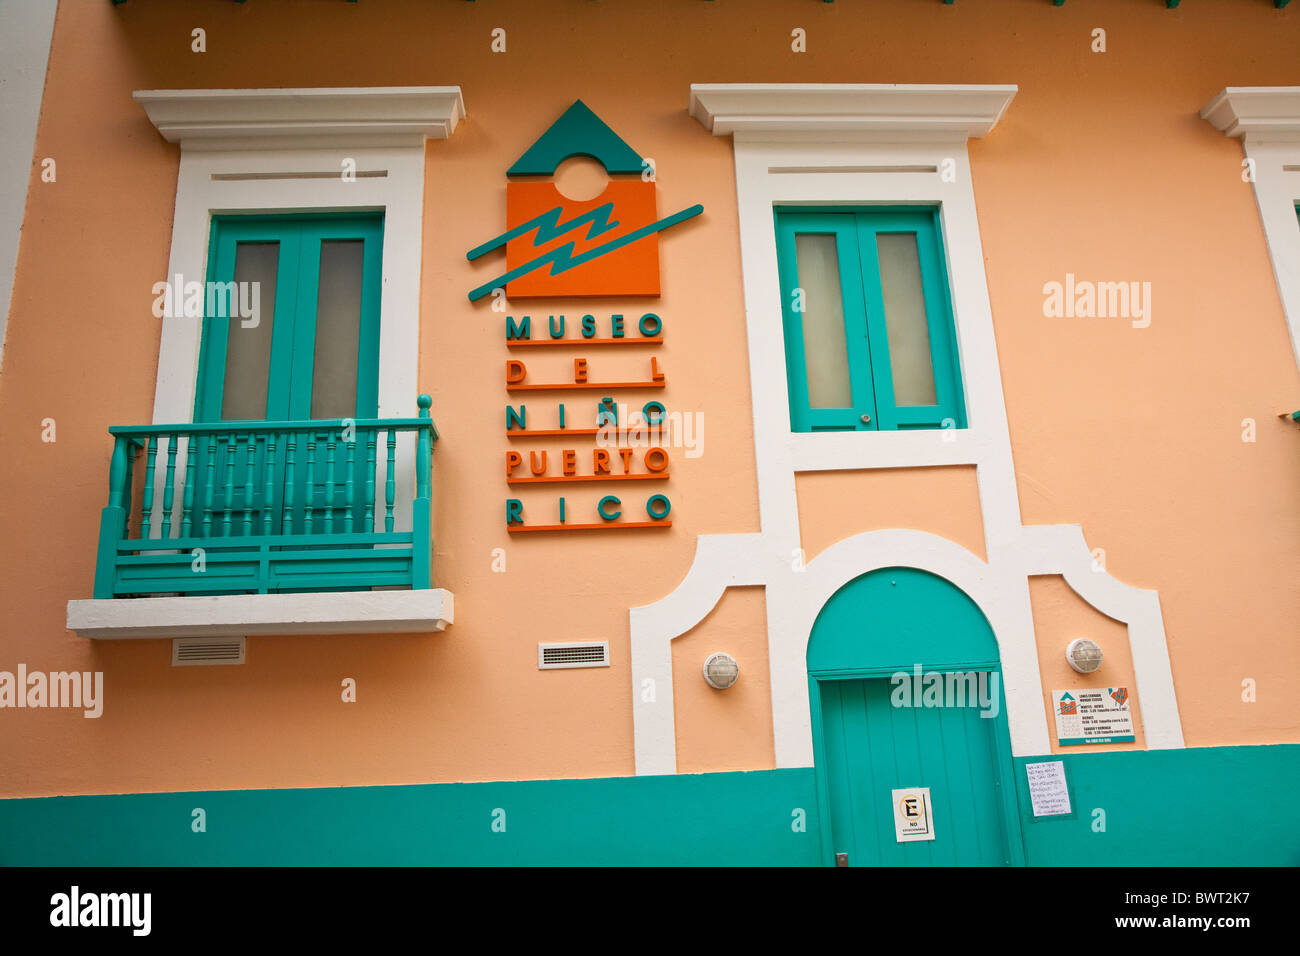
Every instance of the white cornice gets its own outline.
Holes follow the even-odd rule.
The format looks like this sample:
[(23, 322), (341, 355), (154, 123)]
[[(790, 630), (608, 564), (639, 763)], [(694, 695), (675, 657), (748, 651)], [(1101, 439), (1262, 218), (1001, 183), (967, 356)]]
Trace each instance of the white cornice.
[(165, 139), (191, 149), (258, 149), (292, 147), (350, 147), (420, 145), (427, 139), (447, 139), (465, 113), (460, 87), (363, 87), (357, 88), (141, 90), (132, 94)]
[(741, 134), (784, 137), (793, 134), (843, 135), (885, 141), (960, 139), (984, 136), (996, 125), (1018, 90), (1012, 85), (880, 84), (692, 84), (689, 112), (715, 135)]
[(1244, 136), (1251, 142), (1300, 142), (1300, 87), (1227, 87), (1199, 112), (1201, 117), (1228, 136)]

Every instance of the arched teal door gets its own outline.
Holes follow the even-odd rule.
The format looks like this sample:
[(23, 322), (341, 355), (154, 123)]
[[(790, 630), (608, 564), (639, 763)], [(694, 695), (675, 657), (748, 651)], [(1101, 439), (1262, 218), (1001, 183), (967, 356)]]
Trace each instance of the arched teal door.
[[(813, 627), (807, 654), (824, 862), (843, 865), (1007, 865), (1023, 863), (997, 644), (990, 625), (974, 602), (953, 584), (933, 574), (910, 568), (885, 568), (865, 574), (844, 585), (824, 606)], [(900, 820), (914, 838), (903, 843), (898, 839)], [(928, 807), (917, 797), (928, 793)]]

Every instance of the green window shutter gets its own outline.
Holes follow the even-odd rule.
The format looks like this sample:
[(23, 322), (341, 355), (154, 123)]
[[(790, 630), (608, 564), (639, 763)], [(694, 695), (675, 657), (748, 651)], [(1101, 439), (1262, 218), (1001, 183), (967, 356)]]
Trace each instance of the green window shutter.
[(778, 250), (792, 429), (796, 431), (837, 431), (875, 428), (875, 411), (871, 383), (871, 358), (866, 332), (858, 230), (853, 215), (810, 213), (781, 213), (777, 219)]
[[(874, 389), (881, 429), (934, 428), (965, 428), (965, 410), (956, 358), (955, 332), (936, 209), (864, 211), (857, 213), (869, 339), (872, 344)], [(910, 375), (898, 376), (902, 362), (908, 362)]]
[[(319, 417), (373, 417), (377, 414), (379, 329), (383, 217), (374, 214), (221, 216), (212, 219), (207, 280), (225, 284), (250, 274), (246, 267), (253, 258), (262, 258), (257, 274), (265, 280), (274, 272), (273, 290), (264, 283), (259, 328), (251, 330), (238, 327), (238, 320), (205, 313), (195, 405), (195, 421), (248, 420), (303, 420)], [(266, 336), (256, 347), (266, 351), (265, 407), (261, 407), (262, 381), (255, 382), (256, 396), (237, 394), (243, 383), (226, 383), (232, 335)], [(345, 328), (348, 341), (340, 351), (337, 330), (331, 339), (318, 341), (318, 326), (330, 312), (330, 303), (321, 301), (321, 286), (329, 286), (333, 295), (349, 294), (350, 324)], [(330, 415), (312, 415), (313, 405), (322, 406), (322, 386), (347, 394), (341, 409), (336, 401)], [(317, 383), (318, 364), (327, 353), (334, 366), (345, 363), (349, 374)], [(360, 274), (350, 288), (340, 289), (338, 270), (341, 265), (359, 267)], [(263, 257), (248, 256), (250, 247), (277, 250)], [(355, 361), (355, 384), (349, 379)]]
[[(949, 288), (937, 210), (932, 208), (846, 208), (830, 210), (777, 209), (776, 216), (778, 257), (781, 276), (792, 431), (966, 427), (966, 422)], [(842, 308), (852, 395), (851, 403), (829, 408), (817, 400), (817, 376), (825, 374), (827, 363), (808, 360), (805, 350), (809, 330), (804, 325), (810, 315), (824, 336), (827, 315), (813, 313), (799, 295), (810, 291), (800, 286), (801, 252), (814, 236), (833, 237), (838, 253)]]

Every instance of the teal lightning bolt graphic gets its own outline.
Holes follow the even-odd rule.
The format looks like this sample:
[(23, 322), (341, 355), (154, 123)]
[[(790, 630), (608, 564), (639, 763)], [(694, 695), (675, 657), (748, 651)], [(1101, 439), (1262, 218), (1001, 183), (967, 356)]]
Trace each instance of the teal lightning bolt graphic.
[[(468, 295), (469, 301), (475, 301), (513, 280), (550, 264), (552, 276), (565, 272), (700, 214), (703, 210), (702, 205), (698, 204), (595, 247), (577, 256), (573, 255), (576, 242), (570, 241), (472, 290)], [(539, 247), (560, 236), (589, 225), (586, 238), (593, 239), (618, 227), (620, 221), (612, 220), (613, 203), (606, 203), (563, 223), (559, 222), (563, 208), (558, 206), (474, 248), (467, 253), (467, 259), (472, 261), (516, 238), (536, 230), (532, 245)]]

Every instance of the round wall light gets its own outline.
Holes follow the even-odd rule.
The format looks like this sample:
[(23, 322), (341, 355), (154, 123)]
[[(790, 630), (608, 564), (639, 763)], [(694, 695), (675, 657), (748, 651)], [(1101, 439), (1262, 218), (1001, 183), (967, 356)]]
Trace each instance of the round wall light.
[(1099, 669), (1103, 661), (1103, 654), (1099, 645), (1093, 641), (1085, 638), (1077, 638), (1068, 644), (1065, 653), (1067, 661), (1073, 670), (1079, 673), (1088, 674)]
[(726, 689), (732, 686), (738, 678), (739, 669), (737, 661), (729, 655), (724, 653), (716, 653), (709, 656), (703, 664), (703, 675), (707, 683), (715, 689)]

